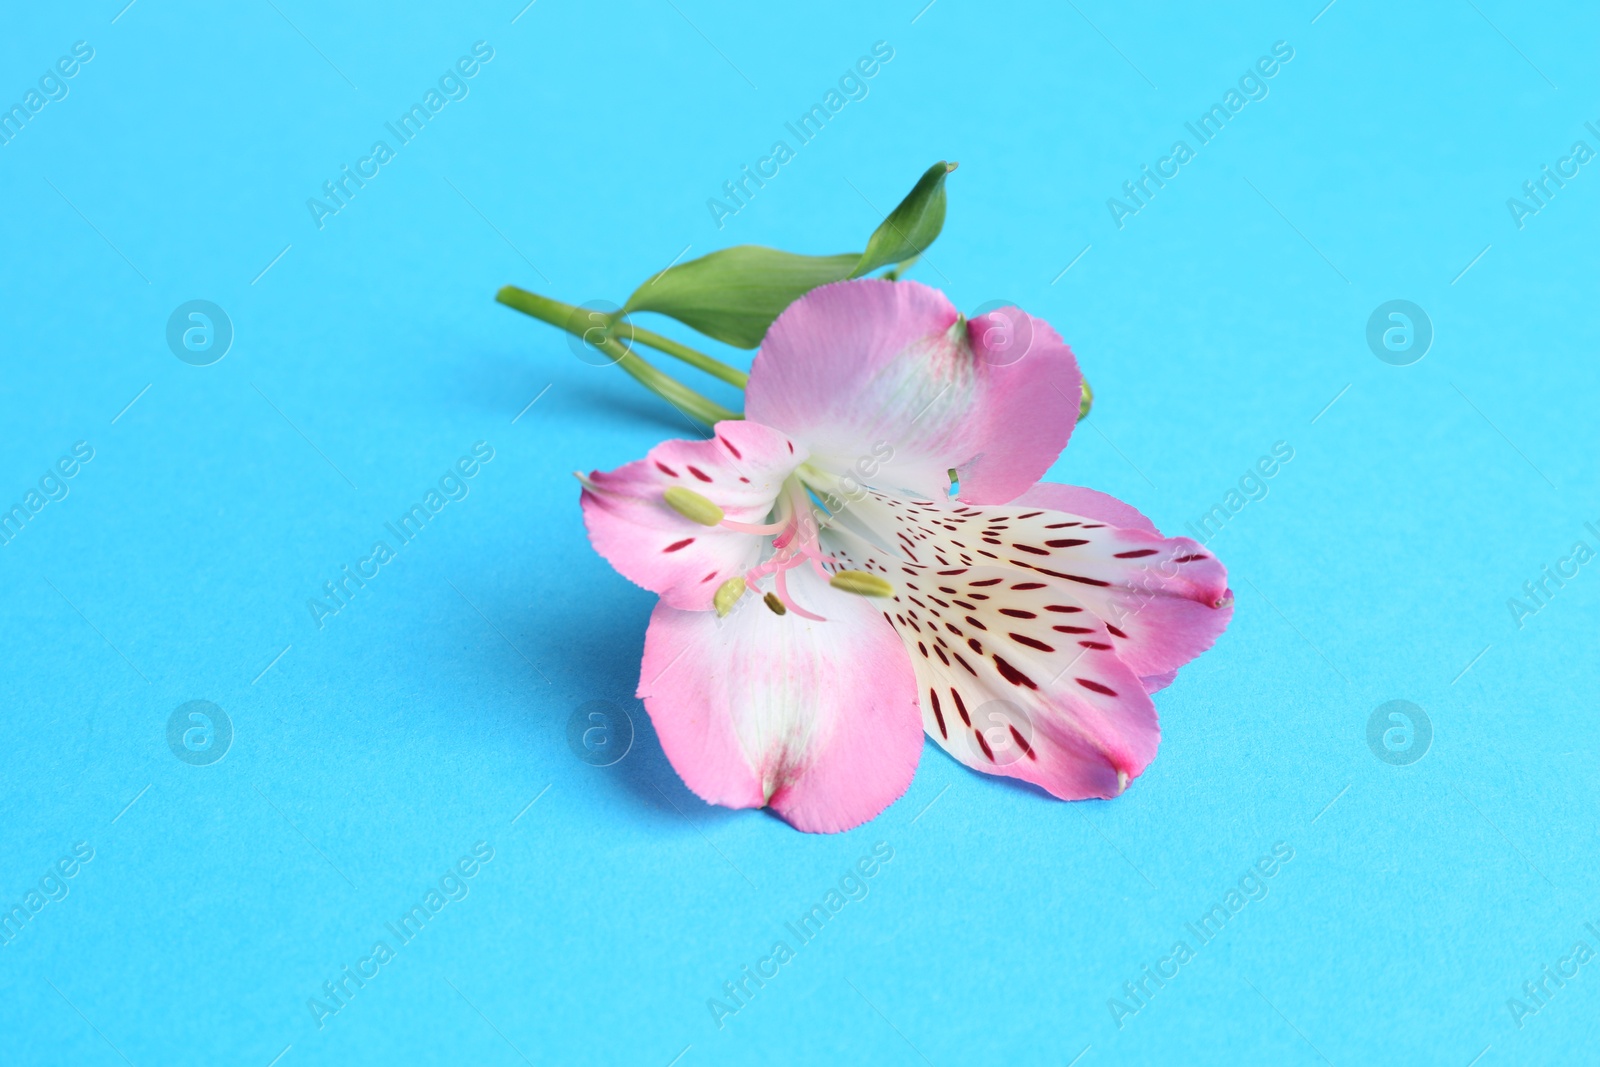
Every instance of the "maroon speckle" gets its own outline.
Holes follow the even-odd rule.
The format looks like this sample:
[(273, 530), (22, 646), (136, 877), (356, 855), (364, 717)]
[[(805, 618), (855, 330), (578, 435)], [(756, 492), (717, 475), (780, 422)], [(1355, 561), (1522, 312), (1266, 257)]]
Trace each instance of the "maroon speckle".
[(1098, 587), (1109, 587), (1111, 583), (1106, 581), (1055, 571), (1040, 567), (1036, 569), (1045, 574), (1083, 584)]
[(1124, 559), (1128, 559), (1141, 558), (1157, 554), (1158, 550), (1151, 548), (1142, 549), (1119, 553), (1115, 554), (1115, 558)]
[(1015, 742), (1029, 758), (1036, 761), (1037, 757), (1028, 742), (1017, 730), (1014, 726), (1009, 726), (1010, 733)]
[(1045, 549), (1030, 545), (1018, 543), (1015, 543), (1011, 546), (1019, 550), (1039, 555), (1049, 555), (1049, 552)]
[(931, 687), (929, 693), (933, 712), (942, 737), (948, 739), (948, 734), (941, 710), (939, 699), (936, 693)]
[(969, 638), (968, 641), (969, 646), (975, 654), (982, 655), (983, 653), (981, 643), (975, 638)]
[(1065, 538), (1046, 540), (1046, 545), (1053, 548), (1065, 548), (1078, 546), (1090, 543), (1087, 539)]
[(985, 587), (995, 585), (1004, 580), (1001, 578), (993, 578), (971, 582), (970, 585), (977, 587)]
[(1011, 665), (999, 655), (994, 655), (993, 659), (997, 668), (1005, 679), (1015, 685), (1037, 690), (1037, 685), (1027, 676)]
[(1207, 559), (1209, 557), (1204, 554), (1189, 554), (1179, 557), (1175, 557), (1173, 561), (1180, 564)]
[(679, 477), (679, 475), (672, 469), (659, 461), (655, 461), (655, 464), (659, 470), (671, 477)]
[(974, 730), (974, 735), (981, 749), (985, 756), (991, 763), (995, 762), (993, 754), (988, 744), (981, 731)]
[(1083, 678), (1076, 678), (1077, 683), (1091, 691), (1113, 697), (1118, 695), (1116, 691), (1096, 681)]
[(1060, 605), (1047, 605), (1046, 610), (1051, 612), (1062, 613), (1077, 613), (1083, 610), (1081, 607)]
[(972, 676), (977, 677), (977, 673), (964, 659), (960, 654), (952, 650), (951, 654), (959, 664), (969, 672)]
[(736, 459), (742, 459), (742, 455), (736, 447), (724, 437), (719, 434), (718, 439)]
[(970, 727), (971, 721), (963, 700), (956, 689), (952, 688), (951, 693), (956, 705), (957, 710), (961, 717), (964, 724)]
[(1030, 637), (1014, 633), (1009, 633), (1008, 636), (1018, 643), (1047, 653), (1055, 651), (1054, 647)]
[(1077, 642), (1083, 647), (1093, 650), (1110, 650), (1112, 646), (1104, 643), (1085, 640)]
[(1009, 588), (1019, 591), (1045, 588), (1045, 583), (1037, 582), (1024, 582), (1014, 584)]
[(972, 616), (966, 616), (965, 621), (979, 630), (987, 630), (987, 627), (983, 623)]
[(1051, 628), (1057, 632), (1072, 634), (1087, 634), (1096, 632), (1092, 628), (1072, 626), (1068, 625), (1056, 625)]
[(1045, 529), (1058, 529), (1074, 527), (1079, 525), (1079, 522), (1074, 521), (1046, 525)]
[(695, 538), (691, 537), (672, 543), (663, 549), (663, 553), (669, 553), (677, 551), (693, 543)]
[(1016, 518), (1020, 520), (1035, 517), (1044, 513), (1041, 510), (1018, 515)]
[(1125, 632), (1113, 625), (1106, 624), (1106, 629), (1113, 635), (1119, 638), (1127, 639), (1128, 636)]
[(717, 572), (714, 571), (702, 578), (701, 583), (703, 584), (712, 580), (717, 577)]
[(710, 483), (713, 479), (695, 466), (690, 465), (687, 468), (691, 474), (703, 482)]
[(1022, 609), (1010, 608), (1000, 608), (1001, 614), (1022, 619), (1032, 619), (1037, 617), (1036, 613)]

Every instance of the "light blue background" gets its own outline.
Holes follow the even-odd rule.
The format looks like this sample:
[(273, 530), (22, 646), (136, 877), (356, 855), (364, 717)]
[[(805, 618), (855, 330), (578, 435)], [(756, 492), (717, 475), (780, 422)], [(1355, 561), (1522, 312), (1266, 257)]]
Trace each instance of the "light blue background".
[[(0, 503), (10, 507), (79, 439), (96, 456), (1, 554), (0, 897), (9, 908), (78, 840), (96, 855), (0, 954), (0, 1060), (30, 1064), (644, 1063), (1243, 1063), (1583, 1063), (1595, 1058), (1600, 963), (1589, 964), (1519, 1029), (1505, 1003), (1600, 922), (1595, 704), (1600, 565), (1592, 562), (1519, 628), (1506, 602), (1597, 524), (1595, 320), (1600, 163), (1591, 163), (1519, 231), (1505, 202), (1600, 120), (1592, 14), (1577, 4), (1236, 4), (1212, 11), (1108, 4), (725, 4), (696, 0), (605, 4), (341, 5), (98, 0), (8, 12), (0, 52), (0, 98), (9, 105), (79, 39), (96, 55), (1, 153)], [(967, 771), (929, 744), (912, 790), (874, 822), (840, 837), (803, 836), (767, 814), (710, 809), (681, 786), (632, 694), (651, 598), (613, 573), (586, 545), (572, 470), (613, 467), (688, 426), (619, 373), (576, 360), (561, 334), (490, 301), (508, 281), (570, 301), (624, 296), (675, 258), (748, 241), (821, 254), (855, 249), (924, 167), (956, 158), (946, 232), (915, 274), (967, 309), (1006, 298), (1050, 319), (1071, 342), (1100, 399), (1053, 474), (1127, 498), (1173, 533), (1208, 510), (1279, 440), (1296, 456), (1214, 541), (1239, 598), (1226, 636), (1157, 698), (1165, 734), (1158, 759), (1121, 800), (1068, 805)], [(497, 450), (470, 489), (320, 631), (305, 604), (480, 439)], [(1106, 201), (1281, 39), (1296, 51), (1269, 89), (1119, 231)], [(469, 88), (319, 231), (305, 205), (479, 39), (496, 50)], [(894, 60), (721, 231), (704, 203), (881, 39)], [(895, 859), (721, 1031), (706, 1004), (880, 840)], [(479, 840), (496, 854), (433, 922), (319, 1031), (307, 1004)], [(1121, 1030), (1106, 1005), (1279, 840), (1296, 858)], [(565, 742), (568, 715), (590, 699), (620, 702), (640, 727), (632, 752), (608, 769), (578, 762)], [(225, 359), (201, 369), (176, 360), (163, 339), (170, 311), (196, 297), (225, 307), (237, 333)], [(194, 698), (223, 706), (237, 732), (225, 760), (200, 768), (176, 760), (164, 737), (169, 713)], [(1367, 315), (1394, 297), (1424, 306), (1437, 334), (1422, 362), (1393, 368), (1366, 348)], [(1419, 703), (1436, 733), (1420, 763), (1390, 767), (1367, 748), (1367, 716), (1391, 698)]]

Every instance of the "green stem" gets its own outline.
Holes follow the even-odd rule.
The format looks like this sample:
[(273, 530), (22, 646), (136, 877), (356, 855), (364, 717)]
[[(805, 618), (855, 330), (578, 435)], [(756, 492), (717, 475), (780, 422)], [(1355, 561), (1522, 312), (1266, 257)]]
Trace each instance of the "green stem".
[[(668, 376), (634, 354), (606, 331), (597, 342), (590, 338), (593, 329), (582, 326), (587, 319), (583, 309), (512, 286), (504, 286), (496, 295), (496, 301), (571, 333), (609, 355), (617, 365), (651, 391), (671, 403), (686, 415), (698, 420), (709, 427), (722, 420), (743, 418), (739, 415)], [(661, 347), (639, 335), (644, 332), (634, 330), (634, 337), (654, 347)], [(657, 340), (669, 345), (676, 343), (650, 335)], [(676, 346), (686, 352), (699, 355), (682, 346)], [(708, 357), (700, 356), (704, 361), (715, 362)], [(683, 356), (664, 348), (669, 354)]]
[(749, 377), (747, 373), (670, 339), (638, 327), (629, 322), (628, 327), (635, 340), (676, 358), (700, 370), (741, 389), (745, 389)]

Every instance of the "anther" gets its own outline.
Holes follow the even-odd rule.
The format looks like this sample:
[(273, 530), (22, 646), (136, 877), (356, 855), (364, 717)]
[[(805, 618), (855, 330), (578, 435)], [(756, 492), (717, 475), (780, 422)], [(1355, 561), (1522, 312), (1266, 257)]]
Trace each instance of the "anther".
[(719, 618), (726, 617), (746, 591), (746, 582), (744, 578), (736, 576), (725, 581), (717, 590), (714, 596), (714, 608)]
[(777, 615), (782, 616), (787, 613), (787, 609), (775, 592), (769, 592), (764, 596), (763, 601), (772, 612)]
[(862, 571), (846, 570), (835, 573), (830, 580), (831, 586), (842, 591), (862, 596), (889, 597), (894, 596), (894, 588), (888, 581), (881, 577)]
[(670, 486), (663, 494), (665, 502), (678, 513), (692, 521), (705, 526), (714, 527), (723, 521), (724, 513), (722, 509), (704, 496), (689, 489), (679, 486)]

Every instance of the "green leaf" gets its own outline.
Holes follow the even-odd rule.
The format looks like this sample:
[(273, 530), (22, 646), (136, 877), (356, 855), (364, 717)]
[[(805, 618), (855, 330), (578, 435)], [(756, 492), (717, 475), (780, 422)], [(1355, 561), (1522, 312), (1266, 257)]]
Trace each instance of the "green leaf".
[(945, 219), (947, 202), (945, 181), (949, 173), (956, 169), (957, 164), (942, 161), (935, 164), (924, 173), (912, 190), (890, 214), (872, 235), (865, 251), (849, 276), (856, 279), (884, 265), (900, 263), (918, 256), (939, 236)]
[(888, 264), (901, 264), (889, 277), (898, 277), (940, 234), (946, 211), (945, 179), (957, 164), (940, 161), (926, 171), (914, 187), (871, 236), (865, 252), (826, 256), (804, 256), (755, 245), (735, 246), (669, 268), (633, 292), (623, 312), (653, 311), (669, 316), (714, 339), (744, 349), (757, 348), (774, 319), (796, 299), (820, 285), (861, 276)]
[[(758, 347), (772, 321), (793, 301), (818, 286), (851, 277), (861, 258), (855, 253), (827, 256), (804, 256), (761, 246), (747, 245), (729, 248), (671, 267), (637, 289), (627, 301), (624, 312), (653, 311), (669, 316), (712, 338), (742, 349)], [(943, 193), (939, 198), (939, 217), (943, 218)]]

